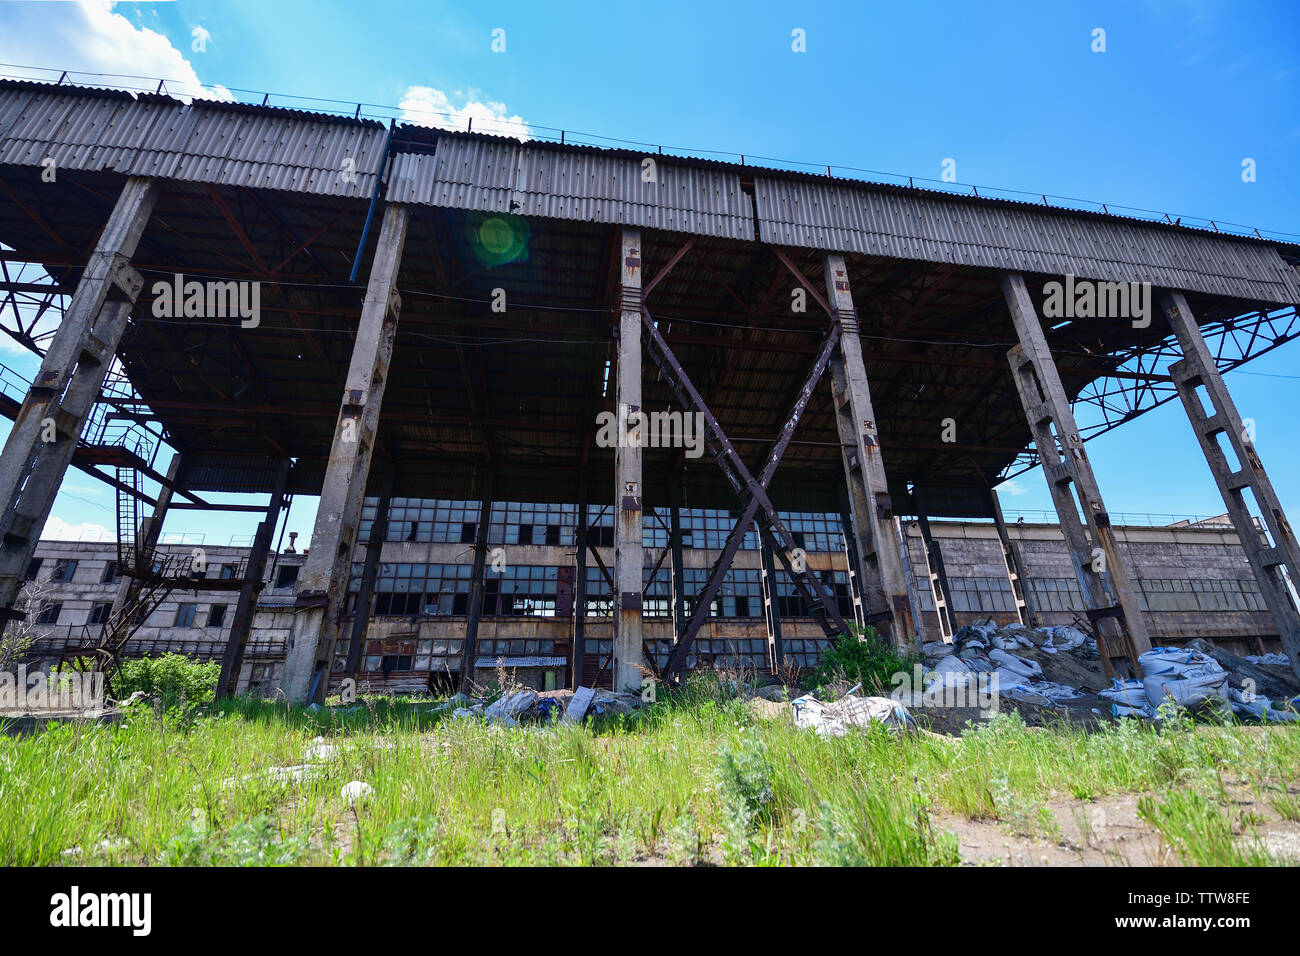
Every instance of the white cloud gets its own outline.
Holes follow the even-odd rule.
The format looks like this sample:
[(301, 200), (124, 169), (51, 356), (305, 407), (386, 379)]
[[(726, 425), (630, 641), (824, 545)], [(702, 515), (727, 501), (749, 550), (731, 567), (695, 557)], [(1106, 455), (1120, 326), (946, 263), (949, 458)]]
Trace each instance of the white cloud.
[(1015, 496), (1026, 494), (1028, 490), (1023, 486), (1014, 480), (1009, 480), (999, 485), (995, 490), (1000, 494)]
[(520, 115), (509, 115), (505, 103), (470, 99), (468, 94), (456, 93), (457, 98), (464, 97), (464, 106), (456, 106), (444, 91), (428, 86), (409, 86), (401, 100), (402, 119), (411, 123), (443, 129), (465, 131), (473, 120), (473, 131), (512, 136), (523, 140), (530, 139), (528, 124)]
[[(204, 88), (192, 63), (162, 33), (132, 24), (126, 17), (113, 11), (113, 0), (80, 0), (74, 3), (6, 4), (4, 29), (0, 31), (0, 63), (47, 68), (29, 72), (9, 65), (0, 68), (5, 75), (20, 75), (40, 79), (58, 79), (57, 71), (68, 70), (70, 81), (135, 88), (155, 88), (157, 79), (167, 80), (166, 91), (177, 96), (234, 99), (224, 87)], [(120, 74), (121, 76), (97, 78), (78, 74)], [(126, 77), (151, 77), (155, 83)]]
[(41, 535), (42, 539), (73, 541), (112, 541), (116, 539), (116, 535), (104, 526), (89, 522), (73, 525), (61, 518), (53, 515), (47, 521)]

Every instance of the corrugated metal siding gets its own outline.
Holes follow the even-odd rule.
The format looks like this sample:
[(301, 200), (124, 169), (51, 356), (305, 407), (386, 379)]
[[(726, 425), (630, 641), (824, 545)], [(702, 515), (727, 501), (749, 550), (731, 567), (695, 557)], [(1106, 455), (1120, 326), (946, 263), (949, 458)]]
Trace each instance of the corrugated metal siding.
[[(871, 186), (754, 173), (762, 242), (989, 268), (1151, 283), (1180, 289), (1289, 305), (1300, 299), (1300, 277), (1271, 246), (1158, 227), (1117, 217), (1103, 219), (1033, 208), (899, 193)], [(386, 135), (382, 126), (297, 111), (195, 101), (188, 106), (167, 96), (121, 94), (64, 87), (0, 83), (0, 163), (35, 167), (50, 156), (60, 168), (120, 173), (364, 199), (372, 193)], [(394, 201), (581, 221), (629, 225), (743, 240), (754, 240), (753, 201), (740, 187), (740, 169), (657, 156), (655, 182), (642, 181), (642, 158), (633, 152), (545, 146), (497, 138), (441, 135), (436, 154), (397, 154), (389, 194)], [(348, 159), (355, 175), (343, 175)]]
[(497, 141), (446, 137), (438, 141), (430, 202), (435, 205), (489, 212), (507, 212), (551, 218), (630, 225), (738, 239), (753, 239), (751, 200), (741, 189), (736, 172), (677, 165), (656, 156), (655, 182), (643, 182), (641, 160), (587, 150), (572, 152)]
[(785, 245), (1048, 274), (1069, 274), (1097, 280), (1148, 281), (1160, 286), (1288, 304), (1300, 298), (1296, 274), (1271, 247), (1190, 233), (1177, 233), (1128, 221), (1104, 221), (1033, 209), (1011, 209), (925, 196), (911, 196), (844, 185), (755, 175), (761, 241)]
[(0, 88), (0, 163), (38, 167), (46, 156), (55, 160), (58, 168), (94, 171), (113, 170), (122, 173), (210, 183), (363, 198), (370, 196), (387, 132), (382, 127), (278, 110), (261, 114), (196, 101), (188, 105), (162, 97), (122, 99), (66, 92), (34, 92), (26, 88)]
[(386, 195), (389, 201), (401, 203), (433, 205), (434, 185), (434, 177), (436, 169), (436, 157), (430, 154), (395, 153), (391, 161)]

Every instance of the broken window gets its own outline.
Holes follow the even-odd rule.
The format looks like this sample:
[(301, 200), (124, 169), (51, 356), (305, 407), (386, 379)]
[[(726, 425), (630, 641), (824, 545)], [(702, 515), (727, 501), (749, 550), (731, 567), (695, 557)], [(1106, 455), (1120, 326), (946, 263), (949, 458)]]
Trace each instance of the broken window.
[(194, 623), (198, 604), (188, 603), (178, 605), (175, 621), (175, 627), (193, 627)]
[(408, 671), (412, 670), (412, 664), (413, 660), (412, 655), (386, 655), (382, 657), (381, 670), (386, 677), (395, 671)]

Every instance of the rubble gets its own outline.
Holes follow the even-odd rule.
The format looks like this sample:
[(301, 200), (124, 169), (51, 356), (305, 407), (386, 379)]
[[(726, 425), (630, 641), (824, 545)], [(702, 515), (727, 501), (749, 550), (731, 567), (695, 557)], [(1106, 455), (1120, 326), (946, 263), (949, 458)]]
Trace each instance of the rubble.
[(968, 688), (980, 674), (996, 675), (996, 693), (1001, 697), (1041, 707), (1052, 708), (1100, 689), (1104, 684), (1099, 665), (1087, 666), (1087, 659), (1097, 662), (1096, 642), (1076, 628), (1068, 626), (1035, 630), (1018, 624), (998, 626), (991, 621), (980, 624), (966, 625), (957, 631), (952, 644), (927, 643), (923, 646), (925, 674), (923, 693), (929, 697), (947, 688)]
[(565, 720), (571, 722), (581, 722), (585, 716), (593, 700), (595, 693), (593, 689), (581, 685), (571, 697), (565, 713)]
[(1285, 653), (1267, 653), (1262, 655), (1248, 655), (1243, 659), (1252, 664), (1272, 666), (1290, 667), (1290, 660)]
[(332, 758), (337, 752), (337, 747), (325, 741), (323, 737), (318, 736), (314, 739), (305, 752), (304, 757), (305, 761), (322, 760), (326, 760)]
[(537, 692), (529, 689), (525, 689), (506, 695), (484, 708), (483, 715), (489, 723), (495, 723), (507, 726), (516, 726), (519, 718), (524, 717), (537, 706), (539, 698)]
[(579, 722), (595, 715), (628, 714), (641, 707), (643, 702), (639, 694), (621, 693), (581, 686), (576, 691), (562, 690), (540, 692), (525, 688), (516, 689), (489, 703), (482, 699), (473, 700), (462, 695), (453, 698), (440, 708), (445, 712), (451, 704), (450, 713), (451, 719), (467, 719), (480, 718), (496, 726), (511, 727), (530, 722), (543, 723), (559, 719), (569, 722)]
[(1156, 647), (1140, 656), (1143, 678), (1106, 681), (1100, 662), (1095, 639), (1073, 626), (1033, 629), (1017, 624), (999, 626), (991, 621), (964, 626), (955, 634), (952, 644), (929, 642), (922, 645), (925, 691), (928, 695), (937, 689), (971, 687), (980, 674), (996, 674), (998, 697), (1034, 707), (1064, 711), (1074, 708), (1096, 712), (1093, 703), (1109, 704), (1110, 716), (1155, 718), (1159, 705), (1169, 700), (1181, 708), (1194, 710), (1227, 704), (1238, 718), (1268, 721), (1298, 721), (1295, 683), (1284, 654), (1241, 659), (1203, 640), (1192, 640), (1179, 647)]
[(374, 788), (366, 782), (354, 780), (342, 787), (341, 796), (349, 806), (353, 806), (368, 799), (374, 792)]
[(821, 701), (810, 693), (791, 702), (796, 727), (813, 730), (821, 736), (845, 736), (851, 728), (880, 724), (896, 730), (916, 730), (916, 721), (903, 705), (891, 699), (873, 696), (859, 697), (853, 693), (862, 687), (858, 685), (837, 701), (829, 703)]

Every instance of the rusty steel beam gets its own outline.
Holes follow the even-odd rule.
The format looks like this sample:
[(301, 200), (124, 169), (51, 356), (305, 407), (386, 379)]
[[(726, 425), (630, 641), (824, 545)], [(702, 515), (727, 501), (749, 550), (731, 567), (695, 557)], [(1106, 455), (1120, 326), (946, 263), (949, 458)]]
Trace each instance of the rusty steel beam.
[(291, 463), (286, 459), (279, 463), (264, 519), (257, 527), (236, 604), (215, 693), (217, 699), (235, 695), (256, 607), (256, 601), (264, 586), (264, 578), (269, 550), (285, 499), (284, 495)]
[[(778, 522), (765, 494), (816, 387), (824, 373), (840, 337), (841, 331), (838, 322), (832, 322), (817, 359), (808, 373), (757, 480), (745, 472), (740, 475), (743, 485), (739, 491), (746, 502), (740, 516), (729, 533), (721, 553), (712, 566), (707, 582), (695, 601), (693, 612), (675, 646), (663, 674), (664, 680), (673, 681), (684, 667), (695, 637), (710, 612), (712, 602), (743, 540), (761, 507), (766, 507), (768, 522), (774, 525)], [(824, 621), (828, 617), (835, 619), (835, 628), (842, 633), (846, 628), (835, 606), (822, 595), (820, 600), (810, 601), (815, 616)], [(656, 344), (679, 384), (688, 394), (695, 389), (661, 338)], [(705, 417), (716, 441), (729, 449), (726, 437), (697, 393), (690, 398)], [(777, 550), (794, 550), (794, 541), (781, 526), (783, 541), (778, 540)], [(802, 572), (795, 570), (787, 554), (781, 553), (783, 563), (797, 581)], [(733, 449), (732, 456), (741, 470), (745, 467)], [(652, 321), (645, 324), (655, 334)]]

